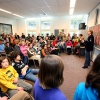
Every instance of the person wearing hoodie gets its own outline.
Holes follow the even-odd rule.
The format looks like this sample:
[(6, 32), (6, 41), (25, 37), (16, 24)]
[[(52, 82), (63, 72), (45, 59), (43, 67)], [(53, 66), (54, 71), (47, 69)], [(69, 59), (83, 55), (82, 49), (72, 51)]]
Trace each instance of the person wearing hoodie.
[(86, 82), (83, 82), (79, 83), (79, 84), (76, 89), (73, 100), (100, 100), (100, 53), (96, 58), (93, 63), (93, 65), (86, 78)]

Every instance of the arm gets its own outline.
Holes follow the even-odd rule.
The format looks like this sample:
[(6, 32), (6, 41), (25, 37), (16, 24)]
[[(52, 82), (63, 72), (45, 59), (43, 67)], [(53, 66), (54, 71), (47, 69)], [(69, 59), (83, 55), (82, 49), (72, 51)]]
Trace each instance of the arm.
[(45, 58), (47, 56), (44, 51), (44, 49), (42, 49), (42, 54)]
[(1, 84), (5, 87), (11, 89), (17, 89), (17, 86), (15, 85), (11, 82), (10, 82), (7, 80), (6, 79), (3, 75), (0, 75), (0, 84)]
[(27, 64), (22, 70), (21, 72), (24, 77), (26, 74), (27, 69), (29, 68)]

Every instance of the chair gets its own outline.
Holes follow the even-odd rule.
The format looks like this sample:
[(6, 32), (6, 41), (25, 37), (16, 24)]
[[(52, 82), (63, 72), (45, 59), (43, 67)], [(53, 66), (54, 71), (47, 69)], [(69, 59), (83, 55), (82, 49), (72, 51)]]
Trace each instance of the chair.
[(85, 56), (85, 47), (80, 47), (79, 52), (79, 58), (81, 56)]

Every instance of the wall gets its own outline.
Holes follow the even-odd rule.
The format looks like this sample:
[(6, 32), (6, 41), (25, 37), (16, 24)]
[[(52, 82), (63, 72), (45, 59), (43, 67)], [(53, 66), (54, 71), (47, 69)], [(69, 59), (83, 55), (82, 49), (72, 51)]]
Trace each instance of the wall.
[[(89, 14), (88, 23), (88, 28), (95, 25), (95, 19), (96, 13), (96, 9), (99, 8), (99, 15), (98, 20), (98, 24), (100, 24), (100, 4)], [(93, 60), (94, 62), (94, 60), (99, 53), (100, 53), (100, 49), (96, 48), (94, 48), (93, 55), (92, 61)]]
[(23, 32), (26, 36), (27, 31), (26, 26), (26, 21), (23, 19), (19, 20), (17, 20), (17, 23), (18, 35), (19, 33), (20, 37)]
[(13, 33), (19, 32), (17, 30), (17, 20), (7, 18), (1, 17), (0, 18), (0, 23), (11, 24), (12, 25), (12, 29)]

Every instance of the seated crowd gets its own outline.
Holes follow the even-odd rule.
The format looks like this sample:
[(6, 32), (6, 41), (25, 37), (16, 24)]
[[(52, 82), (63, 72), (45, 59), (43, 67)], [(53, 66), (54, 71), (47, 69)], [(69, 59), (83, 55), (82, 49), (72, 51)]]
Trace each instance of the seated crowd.
[[(61, 86), (64, 80), (63, 77), (64, 65), (62, 59), (58, 56), (61, 52), (65, 52), (69, 50), (70, 46), (73, 50), (72, 53), (79, 53), (79, 50), (80, 46), (84, 46), (84, 44), (80, 41), (84, 39), (82, 34), (80, 34), (78, 38), (76, 33), (71, 39), (71, 37), (69, 33), (67, 37), (64, 33), (60, 32), (56, 38), (53, 34), (50, 37), (47, 33), (46, 37), (38, 35), (37, 38), (33, 35), (31, 37), (29, 33), (27, 37), (23, 34), (23, 32), (21, 38), (17, 33), (13, 36), (12, 34), (8, 35), (4, 34), (0, 36), (0, 100), (50, 100), (67, 100), (66, 96), (63, 93), (59, 88), (60, 84)], [(94, 63), (91, 70), (87, 76), (86, 81), (86, 83), (80, 83), (77, 88), (75, 92), (74, 99), (72, 100), (99, 100), (100, 98), (100, 92), (99, 85), (97, 79), (99, 79), (98, 75), (100, 71), (99, 64), (96, 67), (95, 63), (98, 63), (98, 59), (100, 59), (100, 55), (99, 55), (94, 62)], [(37, 60), (39, 64), (39, 69), (33, 68), (35, 69), (30, 68), (29, 64), (28, 64), (30, 59), (34, 61), (35, 60)], [(31, 84), (26, 81), (27, 80), (31, 81), (35, 83), (33, 88)], [(88, 91), (93, 95), (92, 97), (88, 96)], [(33, 89), (33, 95), (31, 96), (30, 94)], [(37, 78), (35, 74), (38, 74), (38, 78)]]

